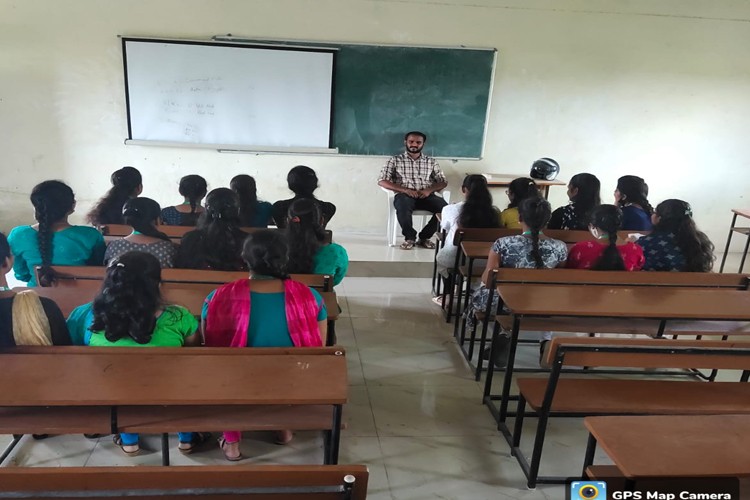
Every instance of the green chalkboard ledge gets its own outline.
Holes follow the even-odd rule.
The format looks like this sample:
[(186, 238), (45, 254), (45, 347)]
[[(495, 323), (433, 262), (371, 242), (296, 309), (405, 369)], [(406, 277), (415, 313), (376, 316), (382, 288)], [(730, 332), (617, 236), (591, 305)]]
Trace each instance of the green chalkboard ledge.
[(128, 146), (167, 147), (197, 149), (214, 149), (218, 152), (222, 153), (275, 154), (317, 154), (338, 156), (338, 148), (301, 147), (297, 146), (290, 147), (268, 146), (245, 146), (229, 144), (216, 144), (194, 143), (127, 139), (123, 142)]

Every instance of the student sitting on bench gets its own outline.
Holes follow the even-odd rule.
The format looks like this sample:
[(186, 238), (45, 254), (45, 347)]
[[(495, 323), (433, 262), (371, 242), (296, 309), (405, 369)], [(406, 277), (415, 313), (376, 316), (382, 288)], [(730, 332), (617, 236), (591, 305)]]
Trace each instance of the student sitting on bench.
[(199, 218), (196, 230), (190, 231), (183, 236), (175, 257), (175, 267), (180, 268), (221, 270), (226, 271), (236, 271), (246, 269), (241, 256), (242, 243), (247, 234), (239, 228), (239, 202), (236, 194), (228, 188), (218, 188), (211, 191), (206, 198), (206, 205), (205, 209)]
[(202, 176), (193, 174), (182, 177), (179, 183), (179, 194), (184, 197), (183, 203), (179, 205), (166, 207), (161, 212), (161, 216), (162, 220), (165, 225), (185, 226), (195, 226), (200, 215), (204, 209), (200, 204), (207, 192), (207, 182)]
[(238, 196), (240, 208), (240, 223), (242, 227), (250, 227), (267, 228), (272, 219), (272, 212), (273, 208), (270, 202), (258, 200), (257, 193), (257, 188), (255, 179), (251, 175), (241, 174), (232, 178), (230, 182), (230, 187)]
[(638, 245), (642, 247), (645, 259), (643, 270), (668, 271), (711, 272), (715, 258), (713, 251), (715, 246), (702, 231), (698, 230), (692, 217), (692, 209), (687, 202), (676, 199), (669, 199), (659, 204), (652, 216), (653, 230), (651, 234), (644, 236), (637, 240)]
[(292, 204), (289, 210), (287, 227), (285, 231), (289, 248), (289, 262), (288, 269), (289, 273), (308, 274), (326, 274), (332, 276), (334, 286), (339, 284), (345, 276), (347, 271), (349, 262), (347, 252), (342, 246), (335, 243), (326, 243), (326, 235), (323, 225), (324, 221), (318, 205), (314, 200), (306, 199), (299, 199)]
[(599, 205), (593, 212), (589, 230), (597, 241), (583, 241), (575, 244), (569, 252), (566, 267), (574, 269), (617, 270), (638, 271), (644, 266), (643, 250), (636, 243), (628, 242), (622, 245), (617, 245), (617, 232), (621, 227), (623, 219), (623, 213), (619, 208), (613, 205)]
[(41, 266), (39, 273), (40, 286), (51, 286), (57, 280), (51, 265), (83, 266), (88, 265), (101, 265), (105, 250), (105, 243), (102, 234), (94, 228), (86, 226), (75, 226), (68, 223), (68, 218), (74, 211), (76, 203), (73, 190), (61, 181), (52, 180), (42, 182), (33, 188), (30, 198), (38, 224), (33, 226), (16, 226), (7, 237), (15, 259), (13, 267), (15, 276), (19, 281), (28, 282), (29, 287), (37, 286), (34, 270), (35, 266)]
[(168, 236), (157, 229), (156, 224), (160, 217), (161, 208), (157, 202), (149, 198), (139, 197), (127, 201), (122, 209), (125, 223), (133, 228), (133, 232), (126, 237), (110, 242), (104, 256), (105, 265), (114, 258), (129, 251), (142, 251), (154, 255), (159, 261), (162, 268), (169, 268), (173, 266), (175, 248)]
[(97, 203), (91, 211), (86, 215), (86, 221), (95, 226), (110, 224), (123, 224), (123, 218), (122, 211), (124, 203), (131, 198), (137, 197), (143, 191), (142, 178), (140, 172), (133, 167), (127, 166), (114, 172), (111, 177), (112, 188)]
[[(248, 236), (244, 244), (242, 254), (250, 271), (249, 278), (224, 285), (209, 294), (203, 307), (202, 320), (206, 347), (322, 347), (327, 328), (327, 312), (322, 297), (314, 290), (301, 283), (289, 279), (287, 272), (288, 250), (284, 236), (277, 231), (259, 231)], [(241, 431), (225, 431), (219, 443), (227, 460), (233, 461), (242, 460), (240, 448)], [(277, 444), (287, 444), (292, 438), (292, 431), (286, 430), (277, 432)]]
[(51, 299), (41, 298), (34, 292), (29, 290), (19, 293), (13, 293), (9, 288), (5, 277), (12, 267), (13, 259), (8, 242), (4, 234), (0, 233), (0, 347), (4, 348), (19, 345), (70, 345), (71, 341), (65, 323), (65, 318), (57, 305)]
[(500, 227), (511, 229), (520, 229), (521, 225), (519, 219), (518, 205), (526, 198), (536, 197), (540, 196), (538, 188), (534, 180), (526, 177), (522, 177), (513, 180), (509, 185), (506, 191), (507, 196), (510, 202), (507, 208), (500, 213)]
[[(190, 312), (182, 306), (165, 305), (160, 293), (161, 269), (157, 258), (149, 253), (133, 251), (124, 254), (113, 260), (107, 269), (101, 290), (91, 303), (80, 306), (72, 311), (67, 321), (69, 331), (74, 344), (107, 347), (175, 347), (199, 345), (198, 322)], [(138, 434), (122, 433), (114, 437), (115, 443), (129, 456), (136, 456), (140, 451)], [(198, 433), (179, 433), (179, 451), (189, 454), (204, 437)]]
[(590, 219), (591, 213), (596, 206), (600, 205), (600, 181), (594, 175), (587, 173), (581, 173), (573, 176), (569, 182), (567, 193), (570, 201), (568, 205), (560, 207), (553, 212), (548, 225), (549, 229), (578, 230), (587, 230)]
[[(482, 276), (482, 283), (479, 289), (473, 294), (471, 306), (467, 312), (467, 323), (472, 326), (475, 311), (482, 311), (486, 309), (489, 293), (486, 286), (492, 269), (504, 267), (510, 268), (549, 269), (563, 266), (567, 257), (567, 245), (562, 241), (546, 237), (542, 232), (550, 219), (551, 210), (549, 202), (540, 197), (523, 199), (519, 207), (519, 216), (523, 231), (521, 235), (502, 237), (495, 241), (488, 255), (486, 268)], [(504, 366), (507, 358), (507, 348), (510, 336), (502, 334), (500, 338), (500, 348), (496, 350), (497, 356), (494, 362), (497, 367)], [(551, 332), (542, 332), (542, 339), (540, 343), (540, 362), (546, 344), (551, 338)], [(489, 355), (489, 348), (482, 354), (486, 359)], [(498, 300), (495, 292), (493, 302)], [(497, 306), (493, 303), (493, 313)]]

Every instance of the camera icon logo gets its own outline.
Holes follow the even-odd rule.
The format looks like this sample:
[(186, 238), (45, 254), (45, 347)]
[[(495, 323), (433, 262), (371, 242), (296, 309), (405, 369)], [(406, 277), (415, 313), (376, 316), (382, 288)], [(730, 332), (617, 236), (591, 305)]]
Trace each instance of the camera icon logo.
[(571, 500), (607, 500), (607, 493), (606, 482), (600, 481), (575, 481), (571, 483)]

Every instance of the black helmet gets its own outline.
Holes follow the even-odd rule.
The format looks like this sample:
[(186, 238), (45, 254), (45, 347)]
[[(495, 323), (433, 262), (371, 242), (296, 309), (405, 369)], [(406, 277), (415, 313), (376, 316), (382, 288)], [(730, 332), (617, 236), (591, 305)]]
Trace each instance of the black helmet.
[(530, 177), (534, 179), (548, 180), (549, 181), (554, 180), (560, 171), (560, 166), (556, 161), (550, 158), (541, 158), (535, 161), (532, 165), (530, 173)]

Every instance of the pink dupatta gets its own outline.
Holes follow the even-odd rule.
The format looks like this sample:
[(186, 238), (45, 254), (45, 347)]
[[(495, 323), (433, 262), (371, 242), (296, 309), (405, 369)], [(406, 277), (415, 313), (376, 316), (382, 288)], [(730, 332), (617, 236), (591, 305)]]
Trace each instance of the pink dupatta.
[[(205, 332), (205, 345), (213, 347), (246, 347), (251, 309), (250, 290), (250, 280), (244, 279), (224, 285), (216, 290), (208, 306), (208, 314)], [(285, 310), (290, 337), (295, 347), (313, 347), (322, 346), (317, 318), (319, 310), (317, 302), (310, 289), (302, 283), (287, 279), (284, 280)]]

